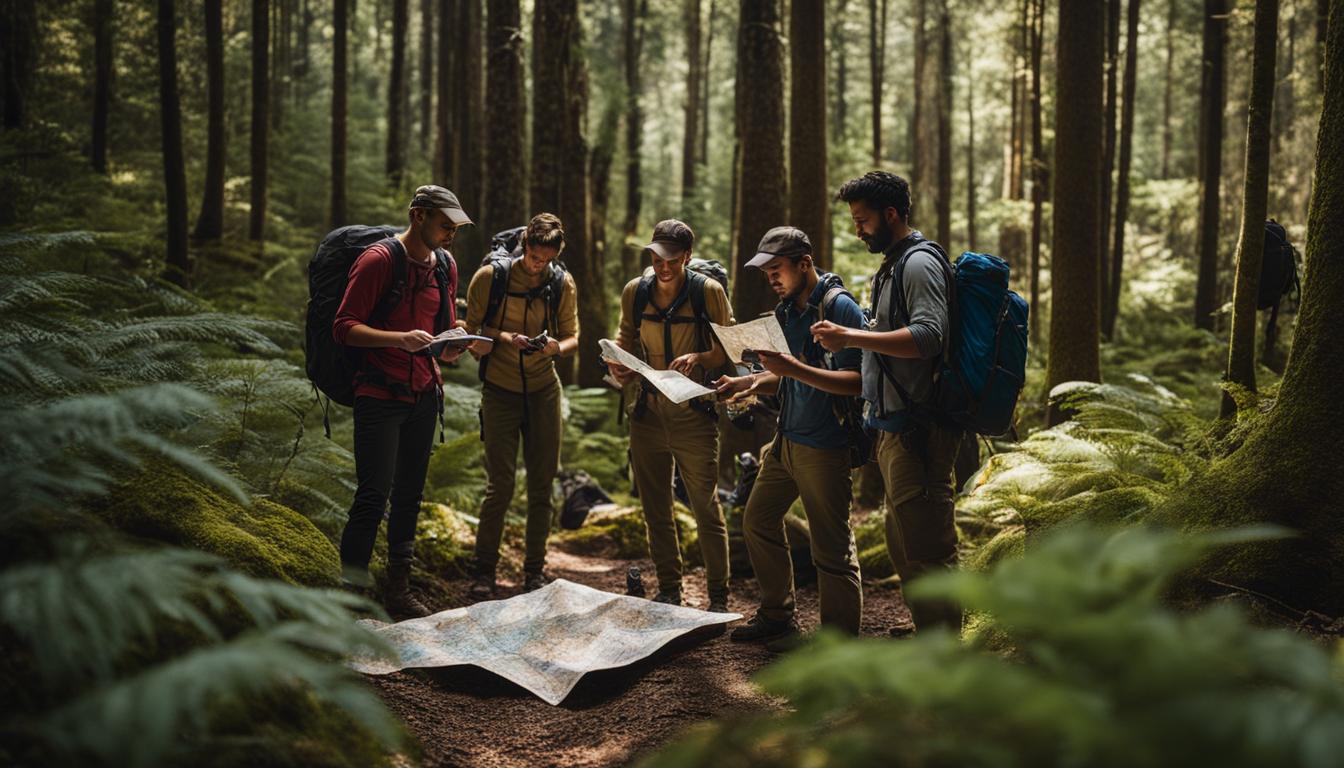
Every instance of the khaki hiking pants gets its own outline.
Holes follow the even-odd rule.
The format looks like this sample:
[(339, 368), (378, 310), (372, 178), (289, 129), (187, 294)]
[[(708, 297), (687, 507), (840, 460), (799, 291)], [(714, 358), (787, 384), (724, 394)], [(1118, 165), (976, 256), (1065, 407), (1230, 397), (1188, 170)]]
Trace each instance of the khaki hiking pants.
[[(904, 445), (899, 434), (881, 431), (877, 443), (877, 460), (886, 488), (886, 543), (893, 564), (904, 585), (927, 572), (954, 568), (957, 561), (957, 534), (954, 521), (953, 471), (962, 436), (961, 432), (929, 427), (922, 451), (913, 452)], [(941, 601), (907, 600), (916, 628), (926, 629), (941, 625), (956, 632), (961, 628), (960, 609)]]
[(862, 590), (855, 541), (849, 521), (852, 493), (849, 449), (816, 449), (779, 436), (762, 451), (761, 465), (744, 512), (743, 528), (750, 559), (761, 589), (761, 615), (772, 620), (790, 620), (795, 608), (792, 562), (783, 521), (795, 499), (801, 497), (810, 528), (812, 561), (817, 566), (821, 623), (858, 635), (862, 610)]
[[(561, 387), (557, 384), (539, 392), (530, 392), (527, 397), (486, 383), (483, 388), (481, 406), (482, 431), (487, 485), (481, 508), (475, 548), (478, 567), (489, 573), (497, 565), (506, 515), (514, 494), (519, 441), (521, 436), (527, 488), (527, 509), (524, 570), (529, 573), (540, 573), (544, 565), (547, 541), (553, 516), (552, 484), (558, 468), (561, 442)], [(528, 418), (524, 430), (524, 407)]]
[(711, 590), (726, 588), (728, 577), (728, 535), (716, 488), (718, 445), (717, 421), (687, 406), (675, 404), (658, 394), (650, 393), (641, 415), (629, 417), (631, 461), (646, 523), (650, 555), (656, 567), (660, 590), (679, 589), (681, 585), (682, 567), (676, 524), (673, 515), (673, 461), (679, 468), (697, 524), (699, 545), (705, 562), (707, 583)]

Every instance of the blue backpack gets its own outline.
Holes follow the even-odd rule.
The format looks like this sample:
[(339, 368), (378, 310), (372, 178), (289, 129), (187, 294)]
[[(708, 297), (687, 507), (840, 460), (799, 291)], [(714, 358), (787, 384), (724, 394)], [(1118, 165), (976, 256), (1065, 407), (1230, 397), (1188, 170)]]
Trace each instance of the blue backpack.
[[(926, 248), (921, 242), (903, 256), (895, 271), (893, 314), (898, 310), (907, 317), (901, 280), (905, 259), (917, 249), (936, 254), (945, 268), (949, 289), (950, 341), (936, 369), (937, 378), (931, 408), (913, 409), (908, 394), (883, 365), (883, 374), (893, 384), (911, 413), (930, 412), (933, 419), (983, 436), (1002, 436), (1012, 431), (1015, 406), (1025, 382), (1029, 306), (1026, 301), (1009, 289), (1009, 266), (1003, 259), (985, 253), (965, 252), (951, 265), (939, 247), (930, 242)], [(893, 316), (888, 327), (900, 327)]]

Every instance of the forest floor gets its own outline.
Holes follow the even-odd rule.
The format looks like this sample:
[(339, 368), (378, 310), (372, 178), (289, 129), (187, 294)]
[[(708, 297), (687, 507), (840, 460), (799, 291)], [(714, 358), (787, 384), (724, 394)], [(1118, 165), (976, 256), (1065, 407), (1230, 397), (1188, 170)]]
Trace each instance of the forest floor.
[[(653, 656), (628, 667), (587, 674), (559, 706), (551, 706), (515, 684), (478, 668), (465, 666), (400, 672), (371, 679), (378, 693), (419, 742), (424, 766), (622, 766), (665, 744), (693, 723), (780, 705), (749, 682), (752, 675), (775, 658), (760, 644), (730, 642), (725, 629), (708, 636), (694, 633), (671, 643)], [(626, 569), (635, 564), (646, 574), (653, 574), (652, 562), (576, 554), (557, 549), (553, 543), (548, 555), (547, 575), (624, 595)], [(898, 582), (865, 582), (862, 634), (884, 637), (890, 627), (910, 621)], [(760, 598), (754, 578), (733, 578), (730, 610), (751, 617)], [(798, 620), (805, 632), (818, 625), (818, 599), (815, 583), (797, 589)], [(687, 570), (683, 596), (689, 606), (702, 608), (707, 605), (702, 567)], [(450, 604), (436, 606), (444, 610), (471, 604), (465, 579), (447, 583)], [(500, 599), (521, 593), (521, 582), (501, 580)]]

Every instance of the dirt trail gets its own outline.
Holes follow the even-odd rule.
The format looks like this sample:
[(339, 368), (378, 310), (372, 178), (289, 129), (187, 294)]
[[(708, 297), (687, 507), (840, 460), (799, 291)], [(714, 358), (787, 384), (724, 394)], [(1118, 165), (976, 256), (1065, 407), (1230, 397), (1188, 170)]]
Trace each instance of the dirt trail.
[[(560, 706), (550, 706), (513, 683), (474, 667), (406, 671), (371, 679), (377, 691), (421, 743), (424, 766), (621, 766), (666, 743), (691, 724), (725, 714), (779, 705), (750, 684), (750, 677), (774, 657), (759, 644), (732, 643), (723, 630), (715, 634), (683, 637), (646, 660), (631, 666), (587, 675)], [(625, 572), (630, 565), (639, 565), (645, 574), (653, 574), (649, 560), (621, 560), (571, 554), (552, 548), (548, 556), (548, 574), (603, 590), (624, 593)], [(863, 634), (883, 635), (891, 625), (909, 620), (898, 587), (865, 583)], [(733, 579), (730, 609), (749, 617), (757, 606), (758, 593), (753, 578)], [(797, 590), (799, 624), (806, 630), (817, 626), (817, 593), (814, 585)], [(689, 605), (703, 608), (707, 603), (701, 569), (687, 572), (685, 598)], [(450, 603), (438, 607), (445, 609), (470, 604), (465, 582), (452, 582)], [(500, 598), (519, 594), (522, 585), (505, 582)]]

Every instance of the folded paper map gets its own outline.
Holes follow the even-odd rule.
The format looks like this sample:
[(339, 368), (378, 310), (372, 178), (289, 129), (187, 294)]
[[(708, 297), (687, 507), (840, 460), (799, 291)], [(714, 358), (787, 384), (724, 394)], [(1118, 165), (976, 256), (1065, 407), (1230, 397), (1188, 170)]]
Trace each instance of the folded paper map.
[(492, 339), (482, 336), (469, 334), (462, 328), (451, 328), (440, 333), (427, 345), (419, 350), (419, 354), (428, 354), (436, 357), (442, 355), (444, 349), (450, 346), (457, 347), (465, 347), (476, 341), (483, 341), (493, 343)]
[(661, 393), (674, 403), (683, 403), (696, 397), (714, 394), (715, 390), (698, 384), (680, 373), (670, 370), (656, 370), (637, 357), (622, 349), (609, 339), (600, 339), (599, 345), (603, 359), (620, 364), (636, 372), (648, 381)]
[(730, 361), (739, 364), (745, 364), (742, 355), (745, 350), (773, 351), (785, 354), (792, 354), (784, 333), (777, 319), (773, 313), (765, 317), (732, 326), (722, 326), (710, 322), (711, 328), (722, 344)]
[(369, 620), (361, 621), (395, 649), (399, 658), (394, 662), (377, 659), (355, 659), (348, 662), (355, 670), (369, 674), (385, 674), (407, 668), (470, 665), (481, 667), (516, 683), (552, 705), (559, 705), (585, 673), (625, 666), (647, 657), (674, 639), (697, 628), (739, 620), (741, 614), (713, 613), (605, 592), (561, 579), (538, 590), (503, 600), (489, 601), (392, 624)]

